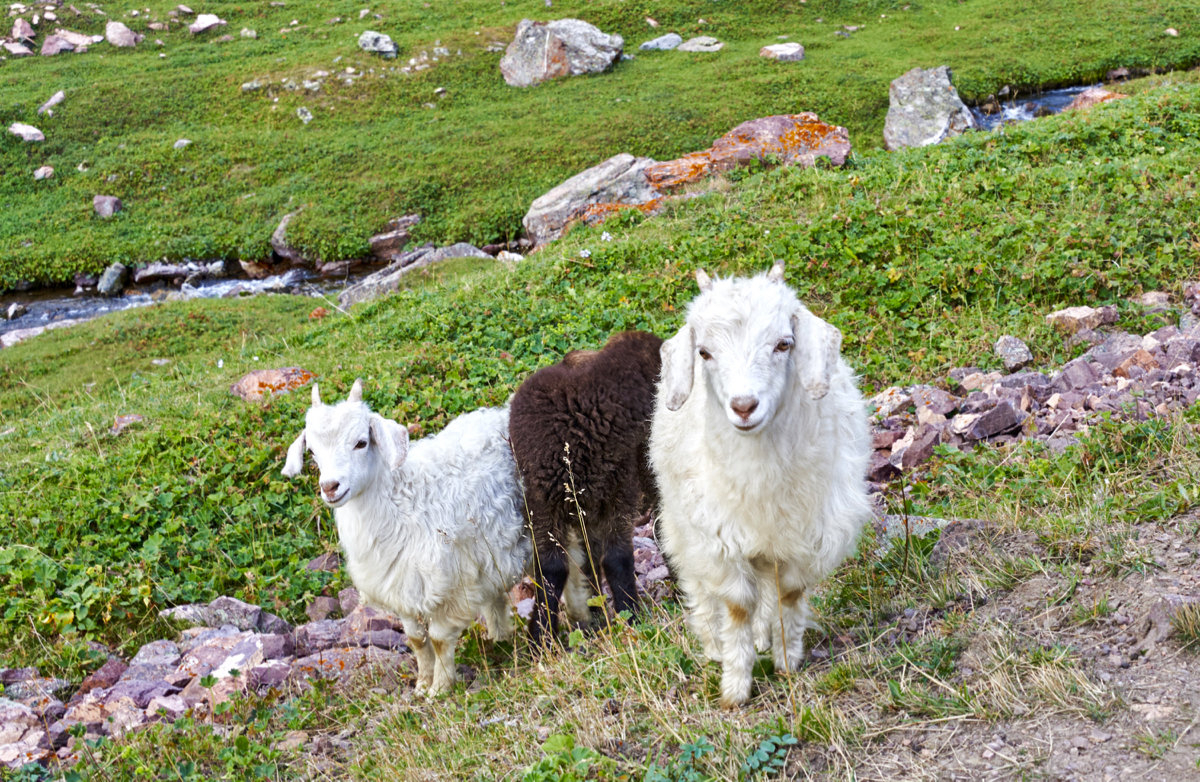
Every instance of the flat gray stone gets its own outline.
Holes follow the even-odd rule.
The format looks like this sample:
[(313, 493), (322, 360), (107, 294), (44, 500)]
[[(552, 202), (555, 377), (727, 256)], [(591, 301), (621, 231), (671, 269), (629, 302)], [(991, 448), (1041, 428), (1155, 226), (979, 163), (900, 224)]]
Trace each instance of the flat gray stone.
[(683, 38), (676, 33), (672, 32), (644, 42), (639, 46), (639, 50), (646, 51), (664, 51), (676, 49), (683, 43)]

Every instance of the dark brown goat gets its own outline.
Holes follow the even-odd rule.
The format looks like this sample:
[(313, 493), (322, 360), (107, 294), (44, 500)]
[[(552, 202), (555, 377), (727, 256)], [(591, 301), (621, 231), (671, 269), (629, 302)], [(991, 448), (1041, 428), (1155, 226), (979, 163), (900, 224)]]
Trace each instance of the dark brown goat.
[(647, 447), (656, 383), (661, 367), (661, 338), (645, 332), (622, 332), (611, 337), (602, 350), (572, 351), (558, 364), (543, 368), (527, 378), (511, 399), (510, 436), (515, 459), (523, 477), (534, 542), (534, 574), (538, 583), (537, 605), (530, 624), (530, 639), (539, 648), (557, 631), (559, 609), (564, 589), (568, 590), (567, 609), (574, 620), (588, 619), (587, 597), (599, 593), (599, 574), (606, 576), (617, 612), (637, 613), (637, 599), (632, 548), (632, 526), (643, 505), (655, 496), (647, 459)]

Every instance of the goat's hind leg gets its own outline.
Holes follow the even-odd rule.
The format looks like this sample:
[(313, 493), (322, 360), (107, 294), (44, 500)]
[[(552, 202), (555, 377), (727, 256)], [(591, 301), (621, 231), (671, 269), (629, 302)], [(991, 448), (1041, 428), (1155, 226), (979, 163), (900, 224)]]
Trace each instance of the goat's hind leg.
[(634, 560), (631, 539), (625, 538), (607, 542), (603, 558), (603, 569), (613, 596), (613, 606), (616, 613), (627, 611), (632, 621), (638, 610), (637, 590), (634, 567)]
[(543, 546), (539, 546), (535, 554), (535, 574), (536, 582), (535, 607), (529, 626), (530, 645), (536, 650), (548, 647), (557, 633), (559, 619), (558, 615), (563, 591), (567, 583), (569, 571), (568, 556), (557, 543), (552, 541)]
[(507, 592), (499, 591), (483, 606), (484, 619), (487, 629), (488, 638), (497, 641), (503, 641), (511, 637), (514, 625), (511, 606)]

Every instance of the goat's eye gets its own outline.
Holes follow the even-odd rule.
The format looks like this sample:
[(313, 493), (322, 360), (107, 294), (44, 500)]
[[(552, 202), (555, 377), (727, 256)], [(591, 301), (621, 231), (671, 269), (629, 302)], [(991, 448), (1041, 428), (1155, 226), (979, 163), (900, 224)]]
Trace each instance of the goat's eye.
[(788, 338), (785, 338), (778, 341), (775, 347), (776, 352), (786, 352), (792, 349), (794, 343), (792, 339)]
[(705, 348), (699, 348), (698, 353), (702, 359), (706, 361), (711, 360), (712, 356)]
[(355, 450), (358, 450), (366, 448), (369, 442), (365, 439), (361, 439), (363, 440), (358, 441), (355, 446)]

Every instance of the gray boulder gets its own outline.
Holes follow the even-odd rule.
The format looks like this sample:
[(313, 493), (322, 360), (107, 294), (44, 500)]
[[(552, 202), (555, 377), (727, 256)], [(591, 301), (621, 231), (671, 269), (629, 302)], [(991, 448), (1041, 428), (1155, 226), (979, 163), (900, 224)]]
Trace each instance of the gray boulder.
[(386, 34), (368, 30), (362, 33), (358, 39), (358, 47), (364, 51), (376, 53), (388, 59), (396, 58), (399, 50), (397, 44)]
[(803, 61), (805, 52), (803, 45), (795, 42), (789, 42), (765, 46), (760, 49), (759, 55), (765, 58), (772, 59), (784, 62)]
[(8, 127), (8, 131), (12, 134), (17, 136), (26, 142), (39, 142), (45, 140), (44, 134), (37, 128), (24, 123), (14, 122)]
[(646, 175), (646, 168), (656, 162), (652, 159), (621, 153), (566, 180), (534, 201), (522, 221), (527, 234), (536, 246), (560, 238), (567, 225), (591, 205), (601, 203), (642, 204), (658, 198), (663, 195), (651, 185)]
[(41, 56), (53, 56), (65, 52), (74, 51), (77, 47), (62, 35), (54, 34), (44, 39), (40, 52)]
[(889, 89), (889, 109), (885, 121), (884, 136), (885, 148), (889, 150), (930, 145), (979, 127), (973, 115), (961, 100), (951, 82), (951, 71), (946, 65), (927, 70), (915, 68), (891, 82)]
[(28, 21), (23, 18), (19, 17), (14, 20), (11, 37), (16, 41), (31, 41), (35, 38), (35, 33), (33, 28)]
[(1011, 373), (1028, 365), (1033, 360), (1033, 356), (1027, 345), (1021, 340), (1010, 335), (1002, 335), (994, 345), (994, 352), (1002, 361), (1006, 370)]
[(669, 33), (644, 42), (638, 48), (643, 51), (666, 50), (673, 50), (680, 46), (683, 42), (682, 37), (676, 33)]
[(116, 47), (129, 48), (134, 47), (143, 40), (143, 36), (134, 32), (124, 24), (118, 21), (111, 20), (106, 24), (105, 33), (105, 39), (112, 45)]
[(299, 212), (294, 212), (284, 216), (270, 237), (270, 245), (275, 255), (287, 262), (300, 265), (310, 263), (300, 250), (291, 246), (288, 242), (286, 234), (288, 224)]
[(123, 206), (121, 199), (115, 196), (105, 195), (96, 195), (93, 199), (93, 206), (96, 215), (103, 219), (108, 219), (114, 216), (117, 212), (122, 210)]
[(65, 98), (65, 91), (59, 90), (37, 109), (37, 114), (42, 115), (48, 112), (52, 112), (53, 107), (62, 102)]
[(24, 44), (15, 42), (5, 42), (3, 45), (4, 50), (12, 57), (25, 57), (33, 55), (33, 51)]
[(107, 267), (101, 276), (97, 286), (97, 293), (104, 296), (116, 296), (121, 294), (125, 287), (128, 276), (128, 270), (126, 266), (117, 262)]
[(593, 25), (578, 19), (562, 19), (544, 23), (523, 19), (518, 25), (514, 39), (509, 45), (500, 63), (500, 70), (507, 84), (517, 87), (528, 87), (550, 79), (589, 73), (597, 73), (608, 69), (621, 55), (624, 42), (622, 36), (605, 34)]

